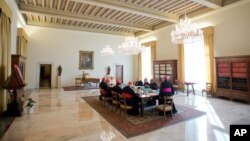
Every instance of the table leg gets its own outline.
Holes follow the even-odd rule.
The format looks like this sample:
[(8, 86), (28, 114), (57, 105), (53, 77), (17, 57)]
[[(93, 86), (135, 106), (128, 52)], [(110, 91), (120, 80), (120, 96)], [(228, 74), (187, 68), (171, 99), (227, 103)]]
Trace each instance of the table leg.
[(143, 105), (144, 102), (142, 98), (140, 101), (141, 106), (140, 104), (140, 111), (141, 117), (143, 117), (144, 111), (144, 103)]
[(193, 93), (195, 96), (195, 91), (192, 83), (192, 87)]
[(187, 96), (189, 96), (189, 85), (187, 85)]

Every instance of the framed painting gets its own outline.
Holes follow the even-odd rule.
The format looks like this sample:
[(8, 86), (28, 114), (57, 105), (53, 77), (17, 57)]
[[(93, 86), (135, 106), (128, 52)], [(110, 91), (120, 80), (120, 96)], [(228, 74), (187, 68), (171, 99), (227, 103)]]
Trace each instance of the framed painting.
[(79, 51), (79, 69), (82, 70), (92, 70), (94, 67), (93, 68), (94, 64), (94, 52), (92, 51)]

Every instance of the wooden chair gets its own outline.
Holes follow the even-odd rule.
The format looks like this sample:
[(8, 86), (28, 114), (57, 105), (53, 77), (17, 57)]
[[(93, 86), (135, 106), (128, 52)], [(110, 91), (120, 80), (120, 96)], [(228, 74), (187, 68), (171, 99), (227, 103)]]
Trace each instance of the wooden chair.
[(126, 115), (128, 110), (130, 110), (134, 107), (132, 106), (128, 106), (126, 103), (126, 99), (128, 98), (121, 95), (119, 95), (120, 109), (121, 112), (124, 112), (124, 118)]
[(166, 112), (171, 112), (171, 116), (173, 117), (173, 96), (165, 96), (163, 97), (164, 99), (164, 104), (161, 104), (156, 106), (157, 111), (163, 112), (164, 114), (165, 120), (166, 118)]
[(100, 95), (100, 100), (103, 105), (107, 105), (105, 104), (108, 103), (110, 101), (111, 102), (112, 101), (112, 97), (109, 97), (105, 96), (107, 92), (103, 89), (100, 89), (101, 97)]
[(177, 80), (175, 80), (175, 84), (173, 86), (175, 90), (175, 91), (177, 95), (179, 91), (183, 92), (184, 94), (185, 89), (185, 85), (183, 81)]
[(112, 103), (111, 101), (112, 107), (112, 111), (115, 106), (115, 110), (117, 111), (117, 109), (118, 109), (120, 105), (119, 96), (117, 92), (113, 91), (112, 92)]
[(204, 92), (208, 95), (207, 96), (211, 95), (210, 96), (214, 95), (213, 94), (213, 89), (212, 91), (213, 87), (213, 84), (211, 83), (206, 83), (206, 88), (204, 89), (202, 89), (202, 97)]

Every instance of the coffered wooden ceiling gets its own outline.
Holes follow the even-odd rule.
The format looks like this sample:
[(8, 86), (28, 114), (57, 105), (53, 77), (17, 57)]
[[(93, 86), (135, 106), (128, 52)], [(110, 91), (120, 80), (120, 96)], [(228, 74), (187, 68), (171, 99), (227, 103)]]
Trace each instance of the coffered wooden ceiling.
[(140, 35), (178, 22), (180, 17), (186, 13), (188, 17), (192, 17), (214, 10), (218, 9), (226, 5), (236, 2), (241, 0), (17, 0), (18, 6), (23, 15), (25, 20), (28, 25), (41, 26), (54, 28), (58, 28), (74, 30), (103, 33), (109, 34), (126, 35)]

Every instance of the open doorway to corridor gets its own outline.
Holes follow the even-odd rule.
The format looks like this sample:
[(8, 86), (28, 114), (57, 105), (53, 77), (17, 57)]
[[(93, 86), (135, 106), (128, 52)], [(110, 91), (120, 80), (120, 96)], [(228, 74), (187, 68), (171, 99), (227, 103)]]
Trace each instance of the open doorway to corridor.
[(51, 82), (52, 68), (52, 64), (40, 64), (40, 68), (39, 81), (39, 88), (51, 88)]

